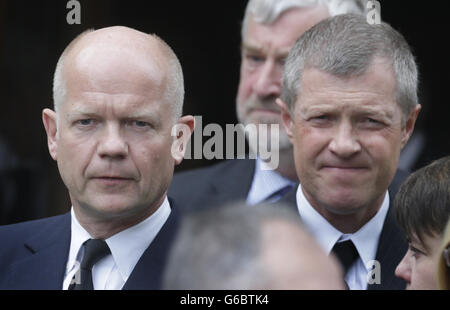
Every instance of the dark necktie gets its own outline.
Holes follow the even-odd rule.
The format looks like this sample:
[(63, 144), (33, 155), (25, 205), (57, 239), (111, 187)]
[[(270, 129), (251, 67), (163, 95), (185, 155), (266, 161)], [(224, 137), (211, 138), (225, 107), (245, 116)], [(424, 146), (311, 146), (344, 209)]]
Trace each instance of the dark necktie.
[(293, 185), (287, 185), (276, 191), (267, 197), (264, 201), (269, 202), (274, 202), (279, 200), (293, 188)]
[(348, 271), (351, 266), (356, 260), (359, 256), (359, 255), (352, 241), (349, 238), (349, 240), (342, 242), (337, 242), (334, 246), (332, 250), (332, 251), (337, 257), (341, 263), (343, 267), (344, 271), (344, 276)]
[(110, 254), (110, 250), (107, 244), (104, 240), (96, 239), (88, 239), (84, 244), (84, 255), (81, 262), (80, 266), (79, 275), (75, 275), (73, 280), (68, 289), (71, 290), (93, 290), (92, 271), (92, 267), (101, 259)]

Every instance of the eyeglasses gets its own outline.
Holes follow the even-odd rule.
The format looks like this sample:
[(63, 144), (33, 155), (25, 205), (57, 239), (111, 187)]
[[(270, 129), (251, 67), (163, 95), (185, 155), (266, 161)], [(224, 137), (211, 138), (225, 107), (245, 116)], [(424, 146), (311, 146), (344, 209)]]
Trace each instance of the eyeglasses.
[(445, 250), (444, 248), (443, 254), (444, 260), (448, 268), (449, 267), (450, 269), (450, 244)]

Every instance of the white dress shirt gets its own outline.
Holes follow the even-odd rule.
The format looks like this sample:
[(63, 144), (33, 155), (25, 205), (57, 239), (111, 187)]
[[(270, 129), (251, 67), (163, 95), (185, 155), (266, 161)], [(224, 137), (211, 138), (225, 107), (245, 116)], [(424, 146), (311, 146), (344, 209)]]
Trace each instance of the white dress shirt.
[[(149, 246), (156, 236), (166, 221), (171, 211), (167, 196), (162, 205), (149, 217), (138, 224), (116, 234), (105, 240), (111, 250), (111, 254), (102, 259), (92, 267), (92, 271), (93, 285), (95, 290), (120, 290), (124, 286), (135, 266), (144, 252)], [(84, 254), (84, 250), (83, 243), (92, 237), (81, 225), (78, 221), (72, 207), (71, 214), (71, 241), (68, 260), (62, 289), (67, 290), (74, 276), (79, 269), (80, 263)]]
[(259, 203), (263, 201), (277, 191), (284, 187), (288, 185), (294, 186), (295, 183), (277, 173), (276, 171), (269, 168), (268, 164), (258, 157), (257, 156), (255, 170), (253, 180), (246, 201), (247, 205), (254, 205)]
[(360, 258), (352, 265), (345, 276), (345, 280), (350, 289), (359, 290), (366, 290), (368, 285), (367, 277), (372, 267), (371, 261), (375, 260), (379, 240), (383, 226), (389, 207), (389, 194), (387, 191), (381, 207), (374, 217), (356, 232), (352, 234), (344, 234), (331, 225), (328, 221), (313, 208), (304, 195), (302, 189), (301, 185), (299, 185), (296, 197), (298, 210), (303, 222), (307, 228), (316, 239), (327, 255), (329, 255), (333, 247), (337, 241), (344, 241), (351, 239), (357, 250)]

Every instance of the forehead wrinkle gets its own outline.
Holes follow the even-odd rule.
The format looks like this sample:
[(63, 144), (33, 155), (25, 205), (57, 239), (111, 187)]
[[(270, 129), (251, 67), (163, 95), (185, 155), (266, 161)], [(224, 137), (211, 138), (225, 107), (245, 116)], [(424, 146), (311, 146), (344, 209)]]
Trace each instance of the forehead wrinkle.
[(126, 117), (141, 117), (150, 116), (154, 114), (153, 110), (156, 108), (157, 104), (146, 104), (146, 99), (145, 97), (132, 94), (107, 94), (99, 92), (85, 92), (84, 94), (87, 100), (80, 99), (68, 104), (72, 105), (68, 112), (69, 114), (99, 114), (111, 112), (114, 115), (123, 115)]
[(340, 103), (322, 103), (310, 105), (300, 105), (300, 112), (303, 114), (308, 115), (316, 113), (323, 113), (348, 112), (352, 114), (363, 115), (374, 115), (382, 117), (386, 119), (394, 119), (394, 113), (393, 109), (388, 107), (385, 104), (381, 105), (377, 103), (370, 102), (362, 103), (359, 105), (353, 105), (353, 103)]

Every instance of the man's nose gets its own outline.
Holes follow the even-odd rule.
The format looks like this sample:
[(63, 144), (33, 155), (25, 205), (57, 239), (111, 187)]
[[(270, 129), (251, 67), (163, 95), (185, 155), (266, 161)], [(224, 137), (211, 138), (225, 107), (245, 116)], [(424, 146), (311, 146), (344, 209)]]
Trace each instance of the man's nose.
[(411, 281), (411, 277), (410, 258), (410, 250), (408, 250), (408, 251), (405, 255), (402, 260), (397, 267), (396, 266), (395, 273), (396, 277), (400, 278), (404, 280), (408, 283), (412, 282)]
[(282, 67), (277, 66), (272, 60), (267, 60), (260, 69), (256, 78), (254, 86), (254, 91), (256, 95), (260, 98), (273, 97), (279, 97), (281, 93), (282, 83)]
[(356, 135), (350, 122), (342, 121), (336, 129), (335, 133), (329, 145), (330, 151), (336, 155), (342, 158), (348, 158), (361, 151), (361, 145)]
[(98, 148), (98, 155), (102, 158), (109, 158), (111, 159), (118, 158), (120, 159), (126, 157), (128, 154), (128, 145), (122, 135), (120, 129), (120, 125), (116, 124), (109, 124), (105, 126), (104, 131), (100, 137)]

